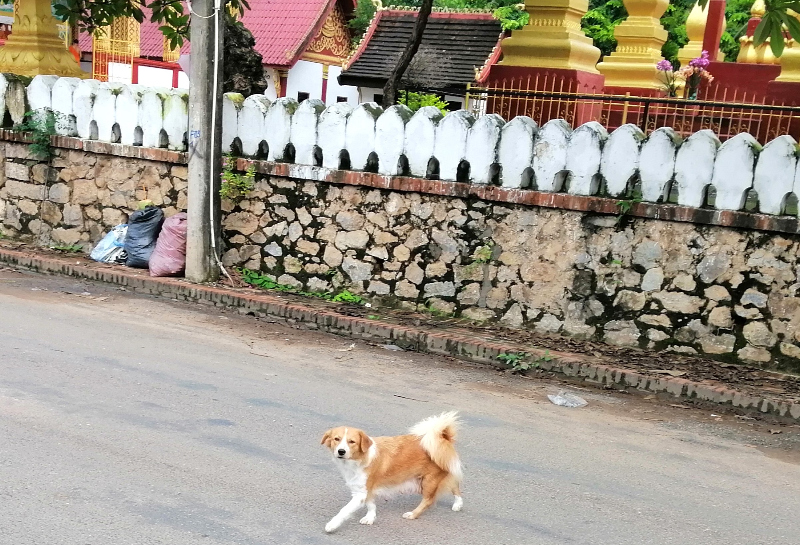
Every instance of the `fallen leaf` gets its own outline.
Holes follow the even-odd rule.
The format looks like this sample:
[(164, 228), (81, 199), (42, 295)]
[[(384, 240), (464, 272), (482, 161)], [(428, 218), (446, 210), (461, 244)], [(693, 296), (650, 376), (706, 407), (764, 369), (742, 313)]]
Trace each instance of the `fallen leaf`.
[(349, 347), (342, 349), (338, 349), (338, 351), (343, 352), (352, 351), (355, 347), (356, 346), (355, 343), (352, 343)]
[(783, 433), (782, 432), (782, 430), (774, 429), (770, 429), (769, 432), (774, 435)]
[(671, 404), (670, 407), (682, 409), (690, 409), (690, 407), (685, 405), (679, 404)]
[(656, 398), (656, 396), (654, 395), (648, 395), (643, 398), (645, 400), (652, 400)]
[(671, 375), (669, 376), (678, 377), (685, 375), (688, 372), (684, 371), (670, 370), (654, 370), (653, 373)]

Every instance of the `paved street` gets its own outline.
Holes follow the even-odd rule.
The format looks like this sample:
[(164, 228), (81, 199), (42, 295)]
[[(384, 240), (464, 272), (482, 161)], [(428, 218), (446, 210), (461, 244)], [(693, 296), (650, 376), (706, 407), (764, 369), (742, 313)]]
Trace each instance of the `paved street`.
[[(800, 530), (800, 428), (712, 417), (709, 410), (675, 408), (639, 397), (572, 389), (590, 402), (584, 409), (565, 409), (550, 404), (545, 395), (559, 391), (556, 383), (520, 379), (441, 358), (392, 351), (332, 336), (302, 331), (202, 306), (171, 303), (81, 281), (0, 271), (0, 545), (285, 544), (444, 544), (475, 545), (602, 544), (785, 544), (797, 541)], [(331, 536), (322, 531), (325, 524), (348, 499), (348, 492), (319, 440), (324, 430), (339, 423), (360, 426), (373, 435), (401, 433), (418, 420), (448, 408), (462, 410), (465, 422), (459, 449), (465, 462), (464, 511), (451, 513), (448, 498), (414, 522), (400, 518), (419, 498), (403, 497), (378, 504), (378, 519), (373, 527), (359, 525), (356, 517)]]

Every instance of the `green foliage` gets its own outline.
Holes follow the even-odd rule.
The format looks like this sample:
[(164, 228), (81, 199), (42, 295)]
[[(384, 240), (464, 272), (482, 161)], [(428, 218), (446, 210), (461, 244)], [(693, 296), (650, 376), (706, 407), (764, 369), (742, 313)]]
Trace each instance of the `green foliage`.
[[(589, 5), (590, 9), (582, 20), (582, 27), (586, 35), (592, 38), (595, 46), (599, 48), (603, 56), (613, 52), (617, 44), (614, 34), (614, 28), (628, 16), (621, 0), (591, 0)], [(689, 14), (695, 4), (695, 0), (671, 0), (661, 20), (661, 24), (668, 33), (667, 40), (662, 48), (662, 55), (678, 69), (679, 65), (677, 59), (679, 49), (688, 43), (685, 24)], [(751, 8), (754, 0), (728, 0), (726, 7), (727, 28), (721, 39), (721, 48), (727, 61), (735, 61), (739, 51), (739, 39), (746, 30)]]
[(371, 22), (376, 12), (376, 7), (371, 0), (357, 0), (357, 4), (353, 14), (353, 18), (348, 22), (353, 34), (353, 42), (355, 46), (365, 33)]
[(225, 17), (224, 48), (225, 61), (223, 67), (223, 93), (236, 92), (241, 94), (245, 97), (255, 94), (262, 94), (268, 85), (264, 69), (262, 55), (255, 50), (255, 40), (251, 32), (240, 21), (227, 13)]
[(627, 17), (627, 13), (621, 0), (590, 0), (589, 10), (583, 18), (581, 23), (584, 33), (593, 40), (595, 46), (600, 49), (602, 56), (609, 55), (616, 47), (617, 43), (614, 33), (614, 28)]
[[(775, 57), (780, 57), (783, 52), (785, 44), (783, 26), (787, 29), (791, 37), (796, 41), (800, 41), (800, 21), (788, 14), (788, 9), (800, 14), (800, 0), (765, 0), (765, 13), (755, 31), (754, 36), (754, 45), (761, 45), (770, 37), (770, 47)], [(701, 6), (705, 6), (709, 0), (698, 0)], [(726, 5), (726, 14), (730, 13)]]
[(507, 365), (511, 370), (513, 374), (523, 374), (529, 370), (539, 368), (542, 362), (550, 361), (553, 359), (550, 355), (549, 351), (545, 351), (543, 356), (536, 357), (524, 352), (520, 352), (502, 353), (497, 356), (497, 359)]
[[(434, 0), (434, 7), (458, 10), (480, 9), (492, 11), (494, 17), (500, 21), (503, 30), (513, 30), (521, 28), (528, 23), (529, 15), (517, 7), (524, 2), (520, 0)], [(358, 42), (366, 31), (375, 14), (376, 9), (371, 0), (358, 0), (353, 19), (348, 23), (354, 34), (353, 40), (354, 44)], [(391, 0), (382, 2), (385, 6), (419, 8), (422, 0)]]
[(29, 151), (34, 157), (40, 160), (49, 161), (53, 154), (53, 148), (51, 144), (51, 137), (57, 133), (55, 129), (58, 116), (56, 113), (48, 109), (34, 112), (32, 111), (26, 112), (22, 122), (12, 128), (16, 131), (29, 132), (33, 141), (29, 145)]
[(221, 198), (237, 201), (242, 199), (248, 193), (253, 190), (255, 183), (255, 166), (251, 164), (243, 175), (235, 171), (236, 165), (236, 159), (229, 155), (223, 158), (223, 169), (221, 175), (222, 183), (219, 191)]
[(491, 261), (494, 247), (494, 241), (489, 241), (488, 243), (477, 248), (473, 253), (471, 257), (475, 263), (485, 264)]
[(345, 290), (329, 298), (328, 298), (326, 293), (323, 298), (331, 300), (333, 302), (339, 302), (351, 304), (359, 304), (363, 303), (363, 298), (346, 290)]
[(493, 16), (501, 22), (501, 26), (504, 31), (515, 30), (522, 28), (529, 23), (529, 14), (525, 11), (520, 10), (515, 6), (503, 6), (493, 11)]
[(406, 105), (412, 112), (415, 112), (421, 108), (427, 106), (433, 106), (439, 109), (443, 114), (447, 114), (448, 103), (435, 94), (400, 91), (398, 95), (398, 103)]
[(337, 293), (331, 292), (311, 292), (300, 290), (294, 287), (278, 283), (271, 277), (246, 268), (238, 270), (242, 275), (243, 280), (248, 284), (264, 289), (278, 291), (298, 295), (318, 298), (337, 303), (355, 304), (359, 305), (364, 303), (363, 298), (346, 290)]
[(619, 224), (625, 216), (629, 214), (634, 204), (641, 203), (642, 201), (641, 194), (637, 194), (630, 199), (625, 200), (621, 200), (616, 203), (619, 208), (619, 214), (617, 218), (617, 224)]
[[(150, 9), (150, 21), (161, 25), (160, 29), (170, 42), (172, 48), (180, 47), (189, 36), (189, 27), (190, 15), (183, 0), (58, 0), (54, 5), (54, 13), (57, 18), (92, 34), (97, 29), (111, 24), (113, 20), (119, 17), (132, 17), (140, 23), (145, 20), (144, 8)], [(247, 0), (228, 0), (224, 3), (228, 8), (235, 9), (241, 12), (249, 7)], [(13, 0), (0, 0), (5, 5)]]
[(67, 253), (79, 253), (83, 251), (83, 246), (78, 244), (74, 244), (72, 245), (63, 245), (51, 246), (51, 249)]

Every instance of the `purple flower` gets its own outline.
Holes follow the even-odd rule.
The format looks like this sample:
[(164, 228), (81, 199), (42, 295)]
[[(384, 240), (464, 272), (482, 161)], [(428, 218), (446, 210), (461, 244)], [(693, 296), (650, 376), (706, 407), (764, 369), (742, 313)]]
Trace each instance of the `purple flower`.
[(708, 67), (710, 63), (709, 55), (707, 51), (703, 50), (700, 57), (691, 60), (689, 63), (690, 66), (702, 69), (704, 69)]
[(669, 61), (664, 59), (664, 60), (659, 61), (656, 65), (657, 69), (660, 71), (668, 72), (673, 70), (673, 67)]

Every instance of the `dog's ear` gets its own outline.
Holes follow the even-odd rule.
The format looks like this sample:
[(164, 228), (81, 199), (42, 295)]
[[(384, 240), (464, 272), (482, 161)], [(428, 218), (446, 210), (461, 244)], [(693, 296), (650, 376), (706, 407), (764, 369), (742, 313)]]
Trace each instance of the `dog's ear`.
[(331, 435), (332, 430), (327, 430), (329, 431), (326, 431), (321, 440), (320, 444), (324, 445), (329, 448), (331, 447), (332, 439), (332, 433)]
[(360, 448), (362, 452), (366, 453), (372, 445), (373, 443), (372, 439), (368, 435), (363, 432), (360, 432)]

